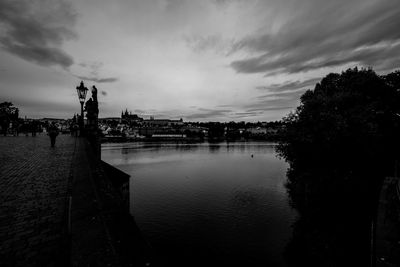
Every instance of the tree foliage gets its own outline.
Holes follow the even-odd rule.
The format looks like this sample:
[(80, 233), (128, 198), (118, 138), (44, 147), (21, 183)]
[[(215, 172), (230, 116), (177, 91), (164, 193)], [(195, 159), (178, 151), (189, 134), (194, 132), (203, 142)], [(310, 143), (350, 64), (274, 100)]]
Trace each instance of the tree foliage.
[(0, 117), (3, 118), (8, 118), (11, 120), (17, 120), (18, 118), (18, 112), (19, 112), (18, 108), (14, 107), (14, 105), (10, 102), (2, 102), (4, 103), (0, 103)]
[(16, 122), (18, 121), (19, 113), (19, 109), (15, 107), (14, 106), (11, 102), (2, 102), (4, 103), (0, 103), (0, 124), (2, 128), (2, 130), (4, 133), (7, 129), (10, 122)]
[(309, 90), (302, 95), (300, 106), (291, 114), (284, 119), (285, 126), (281, 132), (284, 141), (279, 146), (280, 155), (290, 163), (292, 168), (309, 169), (323, 171), (333, 169), (342, 173), (356, 171), (360, 174), (369, 174), (373, 168), (373, 173), (381, 176), (392, 174), (394, 161), (399, 153), (400, 107), (399, 86), (400, 78), (399, 71), (385, 76), (378, 76), (372, 69), (365, 69), (359, 70), (355, 67), (340, 74), (333, 73), (328, 75), (316, 85), (314, 90)]
[[(368, 227), (375, 210), (381, 181), (385, 176), (393, 175), (395, 163), (400, 153), (400, 98), (399, 94), (400, 72), (395, 72), (381, 77), (371, 69), (361, 69), (353, 68), (340, 73), (332, 73), (323, 78), (313, 89), (305, 92), (301, 97), (301, 105), (283, 120), (285, 125), (280, 133), (283, 139), (278, 148), (278, 152), (290, 165), (287, 186), (292, 205), (300, 212), (300, 218), (295, 227), (296, 239), (290, 244), (308, 243), (302, 247), (302, 257), (314, 258), (317, 266), (334, 265), (334, 261), (348, 257), (346, 250), (347, 246), (356, 246), (360, 249), (352, 250), (353, 258), (365, 256), (368, 246)], [(309, 235), (312, 228), (316, 236)], [(353, 226), (348, 220), (358, 223)]]

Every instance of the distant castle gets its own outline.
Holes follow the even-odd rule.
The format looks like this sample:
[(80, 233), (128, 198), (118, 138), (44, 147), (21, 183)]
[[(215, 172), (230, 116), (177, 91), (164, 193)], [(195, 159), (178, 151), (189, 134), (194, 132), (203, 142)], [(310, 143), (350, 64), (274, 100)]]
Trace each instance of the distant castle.
[(152, 115), (149, 120), (145, 120), (137, 115), (138, 114), (133, 114), (126, 109), (126, 110), (121, 112), (121, 121), (125, 121), (130, 124), (131, 123), (135, 122), (140, 124), (141, 125), (149, 127), (171, 126), (181, 126), (184, 124), (182, 118), (178, 120), (162, 119), (155, 119)]
[(128, 123), (137, 122), (142, 122), (143, 120), (144, 119), (140, 117), (136, 114), (133, 114), (126, 109), (124, 113), (124, 111), (121, 112), (121, 120), (124, 120), (128, 122)]

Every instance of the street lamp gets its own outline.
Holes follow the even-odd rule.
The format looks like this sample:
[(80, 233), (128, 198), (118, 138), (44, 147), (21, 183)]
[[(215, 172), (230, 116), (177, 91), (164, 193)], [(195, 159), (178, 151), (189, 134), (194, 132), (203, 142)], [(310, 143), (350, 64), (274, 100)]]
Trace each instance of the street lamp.
[(80, 133), (82, 136), (84, 125), (83, 125), (84, 120), (84, 116), (83, 105), (85, 101), (88, 88), (85, 87), (83, 81), (81, 81), (80, 86), (76, 87), (76, 88), (78, 95), (79, 101), (81, 105), (81, 116), (79, 124), (80, 129)]

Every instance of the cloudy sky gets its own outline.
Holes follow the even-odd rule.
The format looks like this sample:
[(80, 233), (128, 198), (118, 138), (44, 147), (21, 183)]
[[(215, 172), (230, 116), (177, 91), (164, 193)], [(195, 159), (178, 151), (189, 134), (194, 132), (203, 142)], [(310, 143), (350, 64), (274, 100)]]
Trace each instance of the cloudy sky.
[(49, 117), (67, 118), (80, 111), (75, 88), (82, 79), (88, 88), (95, 84), (99, 91), (100, 117), (119, 116), (122, 109), (127, 109), (146, 118), (151, 115), (157, 118), (181, 118), (193, 121), (266, 121), (280, 119), (299, 104), (299, 96), (307, 89), (311, 89), (322, 77), (331, 72), (339, 72), (347, 68), (357, 66), (372, 67), (379, 73), (384, 74), (400, 67), (400, 5), (398, 0), (171, 0), (82, 0), (0, 0), (0, 101), (10, 101), (20, 108), (20, 115), (34, 118)]

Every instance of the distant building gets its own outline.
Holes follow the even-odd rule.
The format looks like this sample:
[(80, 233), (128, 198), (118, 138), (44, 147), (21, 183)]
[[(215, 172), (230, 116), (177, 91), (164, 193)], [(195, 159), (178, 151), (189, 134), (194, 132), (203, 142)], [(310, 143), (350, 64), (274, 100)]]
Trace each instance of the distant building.
[(122, 119), (119, 117), (108, 117), (104, 118), (99, 118), (98, 120), (99, 122), (104, 124), (109, 123), (114, 121), (118, 123), (122, 123), (121, 122)]
[(152, 138), (186, 138), (186, 134), (154, 134), (153, 133)]
[(159, 132), (159, 128), (155, 127), (143, 127), (139, 128), (139, 135), (143, 136), (150, 137), (154, 134), (158, 133)]
[(183, 127), (180, 129), (184, 132), (185, 131), (189, 131), (195, 133), (202, 133), (204, 134), (208, 132), (208, 128), (204, 127), (194, 126), (188, 125)]
[(127, 109), (126, 108), (125, 112), (121, 112), (121, 120), (123, 120), (130, 124), (136, 122), (136, 123), (144, 121), (142, 120), (144, 119), (140, 117), (136, 114), (132, 114), (130, 111), (129, 114)]
[(38, 120), (41, 122), (54, 122), (58, 123), (66, 121), (65, 119), (53, 118), (43, 118)]
[(143, 125), (149, 127), (167, 127), (176, 126), (180, 126), (184, 125), (182, 117), (180, 120), (161, 119), (154, 119), (154, 117), (152, 117), (148, 120), (143, 120)]
[(252, 134), (265, 134), (267, 133), (267, 129), (263, 127), (251, 127), (253, 128), (249, 128), (248, 127), (247, 132), (250, 132)]

